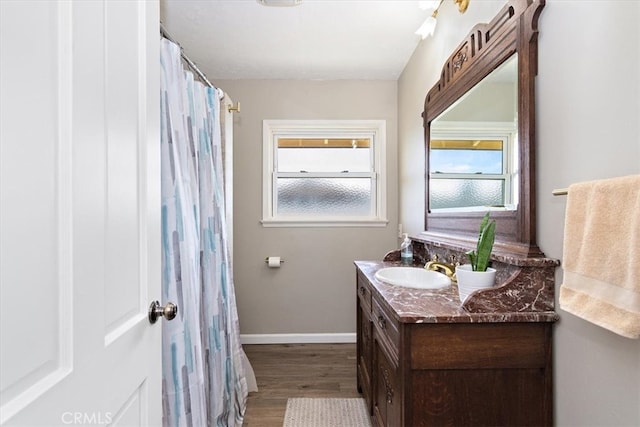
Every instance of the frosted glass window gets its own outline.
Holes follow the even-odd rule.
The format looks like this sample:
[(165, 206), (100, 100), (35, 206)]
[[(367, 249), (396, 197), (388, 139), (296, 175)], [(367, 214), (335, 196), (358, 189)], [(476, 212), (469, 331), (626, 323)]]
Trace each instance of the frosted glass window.
[(468, 207), (475, 207), (504, 206), (504, 180), (500, 179), (489, 180), (485, 179), (438, 179), (436, 180), (431, 180), (429, 189), (431, 209), (446, 209)]
[(385, 145), (386, 123), (380, 120), (326, 121), (264, 120), (263, 124), (264, 154), (263, 174), (264, 178), (263, 216), (262, 224), (266, 226), (382, 226), (386, 225), (385, 156)]
[(276, 158), (276, 215), (299, 216), (370, 216), (372, 211), (372, 199), (371, 195), (373, 166), (372, 143), (369, 138), (279, 138), (277, 143)]
[(278, 178), (277, 198), (278, 202), (277, 213), (283, 215), (307, 215), (338, 216), (347, 215), (366, 216), (371, 213), (371, 180), (366, 178)]

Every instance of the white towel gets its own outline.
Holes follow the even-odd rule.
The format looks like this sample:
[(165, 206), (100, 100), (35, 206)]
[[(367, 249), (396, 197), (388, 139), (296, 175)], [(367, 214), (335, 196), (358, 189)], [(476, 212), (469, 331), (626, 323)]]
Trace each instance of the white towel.
[(564, 278), (560, 291), (559, 301), (561, 309), (628, 338), (640, 338), (640, 174), (625, 177), (574, 184), (569, 187), (566, 211), (563, 258)]

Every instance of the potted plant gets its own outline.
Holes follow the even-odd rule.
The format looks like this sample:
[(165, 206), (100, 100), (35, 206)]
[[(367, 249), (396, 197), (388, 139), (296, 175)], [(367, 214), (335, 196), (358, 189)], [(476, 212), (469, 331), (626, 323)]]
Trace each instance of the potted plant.
[(464, 302), (471, 293), (479, 289), (487, 288), (493, 286), (495, 282), (496, 270), (488, 266), (489, 264), (495, 238), (495, 232), (496, 224), (495, 220), (490, 220), (489, 215), (487, 211), (481, 222), (476, 250), (471, 250), (466, 253), (471, 263), (457, 266), (456, 269), (456, 274), (458, 285), (459, 294), (461, 302)]

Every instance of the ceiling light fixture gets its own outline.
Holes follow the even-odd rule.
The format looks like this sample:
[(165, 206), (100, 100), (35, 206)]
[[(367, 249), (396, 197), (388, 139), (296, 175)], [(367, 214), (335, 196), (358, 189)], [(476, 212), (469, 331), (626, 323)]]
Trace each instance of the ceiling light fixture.
[(256, 0), (258, 3), (264, 6), (283, 7), (289, 7), (296, 6), (302, 3), (303, 0)]
[[(419, 7), (424, 10), (433, 10), (432, 14), (425, 21), (416, 32), (423, 39), (434, 34), (437, 22), (436, 18), (439, 10), (444, 0), (431, 0), (427, 1), (419, 1)], [(458, 7), (459, 12), (463, 13), (467, 10), (470, 0), (452, 0)]]

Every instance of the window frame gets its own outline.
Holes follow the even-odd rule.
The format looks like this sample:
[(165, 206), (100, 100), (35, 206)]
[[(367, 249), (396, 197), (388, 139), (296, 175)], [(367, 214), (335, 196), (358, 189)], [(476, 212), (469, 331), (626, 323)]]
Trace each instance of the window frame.
[[(263, 191), (262, 200), (263, 208), (261, 224), (265, 227), (382, 227), (388, 224), (386, 204), (386, 120), (263, 120)], [(371, 178), (372, 187), (371, 192), (372, 210), (368, 216), (311, 215), (305, 216), (277, 215), (275, 211), (277, 205), (276, 182), (279, 177), (300, 177), (311, 178), (334, 177), (362, 177)], [(351, 172), (347, 175), (343, 173), (321, 172), (298, 173), (294, 172), (276, 172), (278, 143), (279, 138), (372, 138), (371, 161), (373, 170), (369, 172)]]

